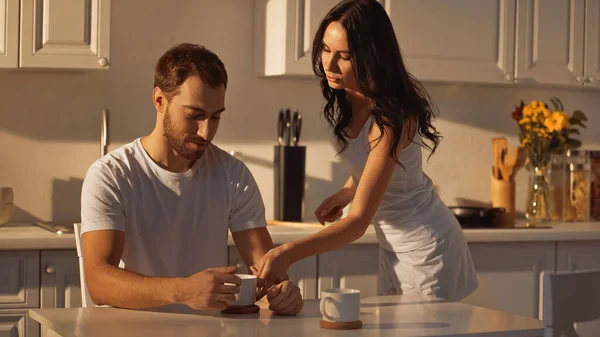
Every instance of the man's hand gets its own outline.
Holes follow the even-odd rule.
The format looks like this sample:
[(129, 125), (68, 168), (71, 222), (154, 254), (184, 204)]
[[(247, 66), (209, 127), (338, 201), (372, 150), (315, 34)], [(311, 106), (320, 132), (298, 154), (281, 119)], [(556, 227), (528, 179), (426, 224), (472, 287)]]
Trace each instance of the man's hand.
[[(177, 302), (188, 306), (194, 309), (225, 309), (236, 300), (235, 294), (240, 292), (241, 279), (235, 275), (238, 269), (235, 265), (230, 267), (210, 268), (192, 275), (183, 279)], [(225, 285), (225, 283), (230, 283), (236, 285)]]
[(298, 287), (289, 281), (286, 280), (270, 288), (267, 293), (267, 299), (269, 303), (269, 309), (275, 313), (281, 315), (296, 315), (302, 310), (304, 303)]

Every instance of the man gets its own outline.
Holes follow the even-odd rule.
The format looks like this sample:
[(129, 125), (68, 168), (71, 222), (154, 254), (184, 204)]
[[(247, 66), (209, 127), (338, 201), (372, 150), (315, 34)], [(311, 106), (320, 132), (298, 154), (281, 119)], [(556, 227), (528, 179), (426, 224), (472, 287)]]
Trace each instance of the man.
[[(182, 312), (191, 309), (224, 309), (235, 300), (241, 281), (235, 274), (237, 267), (227, 267), (227, 237), (229, 229), (242, 257), (248, 266), (253, 266), (273, 245), (266, 227), (263, 201), (251, 173), (243, 163), (212, 144), (224, 107), (227, 76), (225, 68), (219, 57), (202, 46), (181, 43), (169, 49), (158, 61), (155, 71), (153, 101), (156, 111), (156, 125), (151, 133), (108, 154), (94, 163), (87, 172), (82, 189), (82, 244), (87, 288), (95, 304), (134, 309), (152, 308), (159, 311)], [(295, 315), (302, 309), (303, 303), (298, 287), (287, 280), (269, 289), (267, 296), (271, 310), (278, 314)], [(124, 263), (124, 269), (117, 267), (121, 259)]]

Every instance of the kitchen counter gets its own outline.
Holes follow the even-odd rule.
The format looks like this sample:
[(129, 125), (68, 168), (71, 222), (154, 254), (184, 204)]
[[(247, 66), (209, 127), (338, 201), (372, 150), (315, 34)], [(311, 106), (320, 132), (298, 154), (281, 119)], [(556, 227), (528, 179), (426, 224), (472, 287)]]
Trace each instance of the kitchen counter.
[[(468, 242), (540, 242), (563, 241), (587, 241), (600, 240), (600, 222), (590, 222), (588, 223), (553, 223), (550, 228), (527, 228), (522, 225), (516, 228), (504, 229), (465, 229), (464, 233)], [(14, 225), (9, 225), (0, 226), (0, 250), (39, 249), (75, 249), (75, 239), (73, 234), (65, 234), (59, 235), (31, 225), (18, 224)], [(268, 221), (268, 229), (275, 244), (280, 244), (301, 238), (319, 231), (324, 227), (317, 223), (297, 223), (274, 221)], [(353, 244), (377, 244), (374, 228), (370, 226), (363, 237), (358, 240)], [(229, 235), (228, 245), (233, 246), (233, 241)]]
[(544, 332), (543, 321), (457, 302), (450, 302), (427, 296), (408, 296), (395, 296), (366, 297), (361, 299), (360, 319), (363, 323), (361, 330), (341, 331), (321, 329), (319, 323), (321, 318), (318, 300), (307, 300), (301, 313), (295, 317), (277, 316), (262, 305), (260, 313), (249, 315), (226, 315), (214, 310), (203, 311), (192, 314), (172, 314), (108, 308), (33, 309), (28, 312), (32, 318), (62, 337), (87, 336), (143, 336), (147, 337), (160, 336), (329, 336), (456, 336), (505, 336), (509, 337), (542, 336)]
[[(587, 241), (600, 240), (600, 222), (572, 223), (555, 223), (549, 224), (550, 228), (541, 227), (537, 228), (531, 228), (525, 227), (525, 221), (517, 221), (516, 228), (472, 229), (464, 229), (463, 231), (467, 241), (471, 243), (482, 242), (538, 242), (561, 241)], [(268, 221), (268, 227), (275, 241), (280, 238), (285, 240), (275, 243), (283, 243), (292, 239), (315, 233), (324, 227), (317, 223), (301, 223), (274, 221)], [(375, 231), (371, 225), (363, 237), (356, 241), (357, 244), (366, 243), (376, 243)]]

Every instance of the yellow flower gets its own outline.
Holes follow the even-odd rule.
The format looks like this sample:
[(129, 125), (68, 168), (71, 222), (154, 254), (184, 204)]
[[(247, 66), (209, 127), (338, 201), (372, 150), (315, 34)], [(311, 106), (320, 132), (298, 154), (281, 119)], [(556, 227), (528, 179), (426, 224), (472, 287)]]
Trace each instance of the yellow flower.
[(530, 104), (531, 107), (535, 109), (538, 105), (538, 102), (534, 100), (532, 100), (532, 102)]
[(532, 108), (528, 105), (526, 105), (523, 109), (523, 116), (526, 117), (531, 117), (532, 113)]
[(528, 131), (530, 131), (532, 127), (530, 126), (532, 125), (529, 124), (525, 125), (525, 129)]
[(519, 124), (523, 125), (524, 124), (528, 124), (530, 123), (530, 119), (526, 117), (522, 118), (519, 122)]
[(545, 107), (541, 108), (541, 110), (542, 114), (545, 120), (547, 118), (551, 115), (550, 114), (549, 110)]
[(549, 132), (560, 131), (569, 126), (568, 118), (564, 112), (559, 111), (555, 111), (550, 114), (550, 116), (544, 121), (544, 125), (548, 128)]

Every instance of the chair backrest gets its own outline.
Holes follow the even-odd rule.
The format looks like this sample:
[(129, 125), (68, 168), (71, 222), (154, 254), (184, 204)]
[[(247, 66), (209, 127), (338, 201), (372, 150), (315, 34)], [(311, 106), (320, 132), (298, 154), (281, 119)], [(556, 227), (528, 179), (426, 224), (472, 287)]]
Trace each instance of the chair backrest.
[(84, 307), (91, 307), (95, 306), (95, 305), (90, 296), (85, 282), (85, 276), (83, 256), (83, 251), (81, 245), (81, 223), (74, 223), (74, 231), (76, 242), (77, 253), (79, 262), (80, 277), (82, 305)]
[[(561, 336), (561, 332), (564, 336), (577, 336), (574, 327), (574, 323), (585, 322), (600, 319), (600, 269), (599, 269), (572, 272), (544, 272), (542, 278), (543, 314), (543, 318), (546, 329), (545, 336)], [(586, 335), (579, 333), (583, 337)]]

